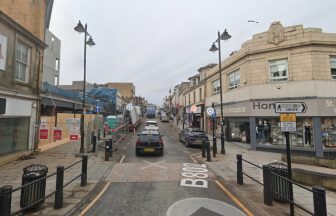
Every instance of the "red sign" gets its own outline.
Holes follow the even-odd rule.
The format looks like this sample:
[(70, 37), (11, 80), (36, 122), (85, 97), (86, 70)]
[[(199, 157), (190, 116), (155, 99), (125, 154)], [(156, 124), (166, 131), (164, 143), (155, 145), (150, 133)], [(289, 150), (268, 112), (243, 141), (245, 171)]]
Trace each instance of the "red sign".
[(49, 132), (48, 129), (44, 129), (40, 128), (39, 135), (39, 139), (42, 140), (48, 139)]
[(53, 139), (56, 140), (61, 140), (62, 138), (62, 129), (55, 128), (54, 130)]
[(70, 134), (70, 139), (71, 141), (75, 141), (79, 140), (79, 135), (77, 134)]

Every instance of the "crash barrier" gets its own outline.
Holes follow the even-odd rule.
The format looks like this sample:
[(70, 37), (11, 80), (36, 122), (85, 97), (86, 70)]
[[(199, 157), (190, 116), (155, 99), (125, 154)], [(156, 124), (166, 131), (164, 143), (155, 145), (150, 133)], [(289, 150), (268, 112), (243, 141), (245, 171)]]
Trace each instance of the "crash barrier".
[[(298, 184), (287, 178), (288, 174), (287, 167), (285, 170), (285, 166), (281, 165), (277, 162), (261, 166), (258, 165), (244, 159), (243, 159), (241, 154), (236, 154), (237, 162), (237, 184), (244, 185), (244, 175), (254, 181), (263, 186), (264, 204), (271, 206), (273, 205), (273, 199), (290, 203), (311, 215), (327, 216), (326, 197), (326, 192), (324, 188), (319, 186), (313, 186), (312, 189), (303, 186)], [(314, 212), (312, 212), (306, 208), (299, 204), (294, 201), (290, 200), (289, 195), (289, 184), (293, 184), (307, 191), (312, 192), (313, 196)], [(249, 164), (262, 170), (263, 176), (263, 182), (260, 181), (248, 174), (243, 171), (243, 162)]]
[[(60, 166), (57, 167), (57, 171), (51, 174), (47, 175), (48, 169), (46, 166), (40, 165), (32, 165), (28, 167), (24, 168), (24, 173), (22, 179), (22, 186), (13, 189), (11, 185), (6, 185), (0, 188), (0, 216), (5, 216), (21, 214), (23, 212), (27, 210), (34, 209), (38, 208), (45, 200), (55, 194), (54, 208), (58, 209), (63, 207), (63, 189), (81, 176), (81, 186), (86, 186), (87, 182), (87, 172), (88, 156), (84, 155), (80, 161), (74, 163), (68, 167)], [(73, 178), (68, 182), (64, 184), (64, 172), (69, 169), (73, 167), (81, 162), (82, 166), (81, 173)], [(20, 209), (14, 212), (11, 212), (12, 201), (13, 193), (17, 191), (21, 191), (20, 204)], [(56, 180), (55, 191), (45, 196), (45, 188), (47, 179), (56, 175)]]
[[(105, 145), (107, 141), (112, 140), (112, 143), (114, 143), (113, 147), (113, 149), (111, 144), (111, 149), (108, 150), (111, 152), (117, 150), (119, 147), (120, 142), (124, 140), (125, 138), (125, 134), (128, 133), (128, 124), (127, 123), (121, 124), (119, 127), (111, 129), (110, 128), (106, 128), (104, 131), (104, 138), (101, 139), (105, 140)], [(101, 148), (105, 148), (105, 152), (106, 150), (106, 145), (102, 146), (98, 146)], [(93, 146), (93, 141), (92, 144)]]

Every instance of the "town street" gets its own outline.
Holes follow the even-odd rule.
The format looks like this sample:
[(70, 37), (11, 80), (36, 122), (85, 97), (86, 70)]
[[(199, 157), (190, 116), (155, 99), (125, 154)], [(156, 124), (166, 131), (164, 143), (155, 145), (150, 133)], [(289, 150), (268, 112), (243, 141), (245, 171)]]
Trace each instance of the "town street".
[[(164, 136), (164, 156), (135, 156), (135, 144), (137, 137), (136, 132), (130, 139), (122, 153), (124, 156), (119, 163), (116, 164), (107, 177), (104, 192), (95, 204), (87, 210), (85, 215), (194, 215), (244, 215), (248, 214), (249, 210), (239, 208), (235, 202), (221, 189), (222, 185), (215, 175), (207, 168), (205, 164), (198, 164), (192, 155), (200, 153), (201, 148), (186, 148), (183, 144), (178, 141), (178, 132), (176, 128), (172, 127), (171, 123), (161, 123), (160, 121), (159, 126), (160, 130)], [(190, 183), (185, 179), (194, 179)]]

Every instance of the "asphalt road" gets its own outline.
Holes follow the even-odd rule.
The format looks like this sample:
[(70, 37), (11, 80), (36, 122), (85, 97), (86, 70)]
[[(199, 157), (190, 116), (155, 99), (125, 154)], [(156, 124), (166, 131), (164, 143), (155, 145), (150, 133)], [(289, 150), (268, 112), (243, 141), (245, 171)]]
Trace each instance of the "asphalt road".
[(129, 141), (118, 153), (125, 155), (120, 163), (117, 163), (106, 178), (106, 185), (101, 196), (97, 196), (97, 200), (84, 215), (124, 215), (135, 216), (139, 215), (149, 216), (154, 215), (181, 216), (186, 215), (199, 216), (203, 215), (212, 216), (220, 216), (245, 215), (223, 191), (219, 185), (216, 176), (208, 170), (205, 164), (198, 164), (192, 157), (193, 154), (200, 153), (201, 148), (186, 148), (183, 144), (178, 141), (178, 131), (173, 128), (170, 123), (159, 123), (160, 132), (164, 135), (164, 156), (135, 156), (135, 144), (137, 137), (135, 133)]

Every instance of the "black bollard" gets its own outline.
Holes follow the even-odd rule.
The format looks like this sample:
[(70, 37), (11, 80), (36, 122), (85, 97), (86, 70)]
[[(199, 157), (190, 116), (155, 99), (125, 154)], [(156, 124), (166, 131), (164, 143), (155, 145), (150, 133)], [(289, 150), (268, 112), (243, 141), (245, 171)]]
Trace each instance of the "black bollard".
[(216, 157), (217, 151), (217, 140), (216, 136), (213, 136), (213, 157)]
[(10, 185), (6, 185), (0, 188), (0, 215), (8, 216), (11, 215), (11, 206), (12, 190), (12, 186)]
[(107, 139), (105, 142), (105, 161), (109, 161), (109, 142)]
[(205, 153), (206, 145), (206, 141), (205, 139), (202, 143), (202, 158), (205, 158)]
[(63, 207), (63, 192), (64, 174), (64, 167), (62, 166), (58, 166), (57, 168), (56, 185), (55, 200), (54, 207), (55, 209), (59, 209)]
[(111, 137), (109, 140), (109, 156), (112, 157), (113, 147), (112, 149), (113, 145), (112, 147), (112, 141), (113, 141)]
[(93, 147), (92, 152), (96, 152), (96, 147), (97, 137), (95, 136), (93, 136)]
[(207, 157), (207, 161), (211, 161), (211, 154), (210, 147), (210, 143), (208, 140), (206, 146)]

